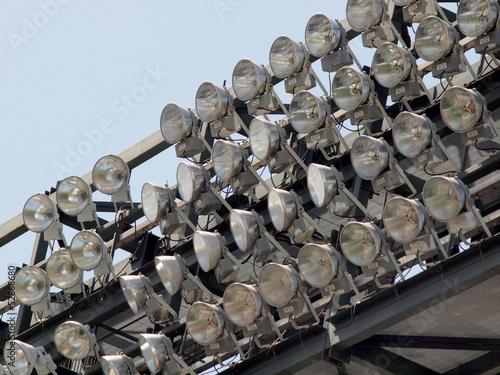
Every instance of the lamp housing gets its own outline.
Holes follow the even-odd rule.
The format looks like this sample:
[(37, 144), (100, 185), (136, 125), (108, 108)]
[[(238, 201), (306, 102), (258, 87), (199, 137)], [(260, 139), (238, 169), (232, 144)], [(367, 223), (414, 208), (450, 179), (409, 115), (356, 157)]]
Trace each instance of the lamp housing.
[(319, 288), (323, 288), (330, 284), (338, 275), (340, 262), (336, 251), (332, 246), (325, 244), (318, 244), (308, 243), (301, 248), (298, 255), (297, 260), (299, 272), (308, 283), (313, 286)]
[(77, 220), (80, 222), (91, 221), (96, 220), (96, 207), (92, 200), (92, 192), (90, 187), (86, 181), (79, 177), (75, 176), (71, 176), (66, 178), (58, 184), (56, 191), (56, 196), (57, 204), (61, 211), (70, 216), (77, 216)]
[(31, 306), (31, 310), (35, 312), (40, 311), (49, 310), (50, 281), (46, 272), (40, 268), (35, 266), (27, 266), (22, 268), (17, 272), (14, 280), (15, 294), (17, 299), (22, 303), (28, 306)]
[(102, 193), (107, 195), (111, 195), (113, 202), (120, 202), (131, 201), (129, 181), (130, 179), (130, 169), (123, 159), (115, 155), (108, 155), (99, 159), (94, 166), (92, 172), (92, 178), (94, 186)]
[(85, 230), (76, 234), (73, 238), (70, 245), (70, 253), (74, 263), (81, 269), (85, 271), (94, 270), (95, 276), (106, 274), (112, 272), (112, 260), (106, 245), (100, 235), (93, 231), (89, 230)]
[(333, 79), (332, 86), (333, 98), (338, 107), (346, 111), (352, 111), (359, 107), (362, 104), (366, 102), (370, 94), (371, 87), (369, 79), (367, 75), (349, 67), (343, 67), (338, 70)]
[[(9, 374), (14, 375), (30, 375), (35, 370), (38, 375), (46, 375), (50, 373), (54, 375), (57, 375), (56, 370), (57, 367), (54, 363), (50, 355), (48, 355), (43, 347), (34, 347), (31, 345), (18, 340), (10, 340), (5, 342), (3, 350), (3, 358), (7, 365), (6, 368)], [(4, 368), (2, 367), (0, 374)]]
[(97, 343), (95, 335), (90, 332), (90, 328), (88, 325), (84, 325), (76, 321), (66, 321), (57, 327), (54, 333), (54, 343), (58, 352), (62, 354), (65, 357), (71, 360), (81, 360), (88, 356), (93, 356), (99, 358), (99, 355), (97, 349)]
[(208, 345), (216, 341), (222, 334), (225, 327), (225, 315), (222, 309), (216, 305), (203, 302), (196, 302), (188, 309), (186, 317), (186, 328), (196, 342), (202, 345)]
[(46, 271), (49, 279), (53, 285), (61, 289), (66, 290), (67, 293), (81, 293), (82, 291), (83, 271), (74, 263), (69, 249), (62, 248), (53, 252), (49, 258), (46, 265)]
[(344, 255), (350, 262), (358, 266), (367, 266), (374, 261), (377, 256), (379, 256), (382, 248), (383, 235), (379, 228), (372, 223), (356, 222), (348, 222), (342, 229), (340, 233), (340, 245)]
[(258, 317), (260, 315), (263, 304), (262, 298), (256, 287), (252, 285), (236, 282), (229, 285), (224, 292), (223, 299), (223, 308), (229, 320), (238, 326), (245, 327), (253, 323)]

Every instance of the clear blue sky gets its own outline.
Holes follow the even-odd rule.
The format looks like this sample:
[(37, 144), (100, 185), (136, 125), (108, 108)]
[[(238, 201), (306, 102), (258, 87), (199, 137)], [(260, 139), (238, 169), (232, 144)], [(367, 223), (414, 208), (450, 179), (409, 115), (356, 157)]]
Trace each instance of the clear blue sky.
[[(249, 58), (258, 63), (267, 65), (270, 46), (279, 35), (287, 35), (298, 41), (304, 41), (304, 29), (310, 17), (319, 11), (339, 20), (345, 18), (345, 1), (245, 1), (241, 0), (175, 1), (78, 1), (59, 0), (19, 1), (5, 0), (0, 3), (0, 51), (2, 58), (0, 73), (0, 168), (2, 183), (0, 187), (0, 224), (20, 213), (25, 202), (31, 195), (54, 187), (57, 181), (69, 175), (83, 175), (91, 170), (97, 159), (107, 154), (118, 154), (158, 130), (161, 110), (170, 101), (186, 107), (194, 107), (195, 94), (200, 84), (207, 80), (221, 85), (225, 79), (230, 87), (233, 68), (240, 59)], [(132, 198), (140, 202), (140, 190), (145, 181), (175, 184), (175, 173), (178, 162), (173, 153), (166, 151), (131, 174)], [(8, 264), (20, 265), (29, 262), (35, 235), (29, 232), (1, 249), (0, 283), (6, 281)], [(66, 230), (66, 238), (69, 242), (75, 233)], [(94, 194), (94, 200), (110, 198)]]

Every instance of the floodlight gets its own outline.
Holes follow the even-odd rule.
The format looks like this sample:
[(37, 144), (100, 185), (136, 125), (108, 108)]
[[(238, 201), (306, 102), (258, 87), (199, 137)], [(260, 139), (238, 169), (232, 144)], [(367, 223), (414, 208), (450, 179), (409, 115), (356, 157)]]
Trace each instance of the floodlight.
[(230, 321), (239, 326), (243, 327), (252, 324), (255, 320), (260, 315), (263, 304), (262, 299), (257, 289), (252, 285), (245, 284), (236, 282), (229, 285), (224, 292), (223, 299), (223, 307)]
[(213, 164), (215, 172), (222, 181), (229, 181), (242, 171), (245, 158), (244, 157), (244, 152), (240, 146), (231, 142), (222, 140), (218, 140), (214, 145), (213, 150)]
[(340, 235), (340, 243), (343, 253), (350, 262), (358, 266), (366, 266), (373, 262), (378, 255), (380, 255), (382, 244), (382, 240), (383, 236), (379, 228), (370, 223), (356, 222), (348, 222), (342, 229)]
[(165, 141), (171, 144), (174, 144), (184, 139), (190, 135), (195, 122), (190, 111), (174, 103), (168, 103), (162, 111), (160, 121), (160, 129)]
[(346, 8), (346, 17), (349, 24), (354, 31), (362, 32), (376, 25), (381, 21), (384, 9), (382, 0), (348, 0)]
[(178, 165), (177, 172), (177, 191), (181, 199), (186, 202), (191, 202), (197, 199), (203, 190), (206, 182), (205, 179), (205, 174), (201, 166), (190, 163), (182, 162)]
[(322, 207), (329, 203), (338, 192), (338, 184), (342, 181), (338, 181), (334, 172), (331, 167), (323, 165), (311, 163), (307, 170), (307, 186), (313, 203), (318, 207)]
[(370, 92), (370, 81), (366, 74), (357, 71), (349, 67), (340, 68), (333, 79), (332, 86), (333, 98), (338, 107), (347, 111), (352, 111), (368, 100)]
[(156, 222), (162, 218), (167, 212), (170, 201), (170, 195), (167, 187), (163, 185), (154, 184), (154, 183), (147, 182), (142, 186), (141, 196), (142, 208), (147, 220), (151, 222)]
[(441, 176), (433, 176), (425, 183), (422, 194), (425, 206), (433, 217), (437, 220), (446, 222), (451, 220), (458, 215), (464, 206), (466, 201), (466, 192), (464, 186), (457, 179)]
[(193, 238), (193, 247), (200, 267), (203, 271), (207, 272), (216, 267), (218, 262), (222, 259), (223, 245), (224, 245), (221, 241), (221, 236), (217, 233), (202, 231), (195, 231)]
[(102, 356), (101, 361), (102, 370), (105, 375), (130, 375), (137, 374), (134, 362), (131, 358), (123, 354), (117, 355), (110, 355)]
[(280, 307), (287, 305), (296, 294), (299, 286), (299, 278), (297, 272), (289, 266), (276, 263), (267, 263), (261, 270), (258, 280), (259, 289), (264, 300), (271, 306)]
[(65, 242), (64, 236), (62, 232), (62, 225), (59, 221), (59, 216), (57, 212), (57, 207), (53, 200), (49, 196), (42, 194), (35, 194), (27, 200), (23, 208), (22, 215), (25, 226), (30, 230), (36, 233), (44, 233), (44, 240), (48, 242), (52, 240), (57, 240), (61, 239)]
[(154, 262), (155, 260), (155, 266), (162, 282), (165, 288), (170, 295), (175, 294), (181, 287), (181, 285), (185, 278), (182, 266), (178, 260), (175, 256), (156, 256)]
[(456, 35), (454, 29), (450, 24), (435, 16), (429, 16), (420, 23), (415, 36), (415, 48), (420, 57), (425, 60), (431, 62), (444, 58), (447, 54), (451, 52), (456, 42)]
[(250, 145), (253, 155), (260, 160), (266, 160), (279, 149), (280, 137), (279, 125), (259, 118), (254, 118), (250, 124), (249, 129), (249, 135)]
[(225, 325), (225, 318), (224, 313), (221, 308), (215, 305), (202, 302), (196, 302), (188, 309), (186, 317), (186, 328), (196, 342), (202, 345), (207, 345), (216, 341), (222, 335)]
[(46, 272), (40, 268), (35, 266), (22, 267), (16, 274), (15, 279), (15, 294), (17, 299), (22, 303), (28, 306), (32, 306), (32, 311), (38, 311), (49, 310), (49, 304), (50, 282)]
[(85, 271), (94, 270), (95, 276), (106, 274), (112, 272), (112, 262), (111, 257), (108, 253), (107, 247), (102, 238), (96, 232), (88, 230), (84, 230), (75, 235), (71, 242), (70, 248), (71, 256), (75, 264), (81, 269)]
[(477, 91), (456, 86), (448, 89), (444, 92), (440, 105), (441, 116), (448, 127), (454, 131), (462, 133), (471, 130), (478, 122), (482, 118), (484, 100)]
[(385, 170), (389, 163), (390, 154), (386, 144), (379, 139), (363, 135), (356, 138), (353, 143), (350, 151), (351, 163), (356, 173), (362, 178), (366, 180), (371, 180), (382, 173)]
[(65, 357), (71, 360), (81, 360), (88, 356), (99, 357), (96, 338), (95, 335), (90, 332), (90, 328), (88, 325), (84, 325), (76, 321), (68, 321), (59, 325), (54, 332), (54, 343), (58, 352), (62, 354)]
[(339, 270), (339, 260), (335, 251), (330, 245), (322, 244), (315, 244), (309, 243), (302, 247), (298, 255), (297, 260), (299, 271), (307, 282), (314, 287), (322, 288), (329, 284), (336, 277)]
[(227, 113), (229, 104), (229, 97), (226, 89), (216, 85), (211, 82), (205, 82), (200, 85), (197, 92), (195, 101), (197, 113), (201, 120), (208, 123), (218, 119), (225, 115)]
[(230, 214), (230, 228), (236, 244), (241, 251), (245, 251), (249, 249), (253, 246), (260, 236), (259, 231), (259, 224), (257, 219), (253, 213), (245, 210), (233, 209)]
[(97, 161), (93, 169), (92, 176), (94, 184), (99, 191), (108, 195), (113, 195), (119, 192), (127, 186), (129, 182), (130, 174), (129, 167), (120, 157), (113, 155), (109, 155), (103, 157)]
[(431, 126), (427, 118), (423, 116), (408, 112), (401, 112), (394, 120), (392, 128), (392, 132), (395, 146), (402, 155), (411, 158), (416, 156), (425, 150), (430, 144), (432, 137), (432, 133)]
[(319, 13), (311, 17), (307, 24), (305, 31), (305, 41), (307, 48), (311, 54), (316, 57), (322, 57), (334, 50), (338, 48), (343, 37), (343, 29), (339, 22), (332, 20), (323, 14)]
[(238, 62), (233, 70), (232, 79), (233, 90), (238, 98), (243, 101), (247, 101), (263, 93), (266, 87), (267, 79), (265, 69), (261, 66), (248, 59), (243, 59)]
[(83, 271), (74, 263), (69, 249), (61, 248), (61, 249), (54, 251), (47, 261), (46, 270), (49, 279), (53, 285), (70, 293), (75, 293), (82, 292), (82, 283)]
[(92, 200), (92, 192), (90, 187), (86, 181), (79, 177), (75, 176), (66, 177), (57, 187), (56, 194), (57, 203), (62, 212), (70, 216), (77, 216), (77, 221), (95, 221), (99, 226), (99, 221), (95, 213), (96, 207)]
[(469, 37), (474, 38), (489, 31), (495, 24), (498, 18), (499, 8), (498, 3), (493, 0), (461, 0), (458, 6), (457, 13), (457, 17), (458, 25), (463, 34)]
[(374, 54), (372, 66), (374, 76), (380, 84), (385, 87), (390, 88), (400, 83), (408, 77), (412, 68), (412, 60), (411, 55), (407, 50), (389, 42), (381, 45)]
[(301, 45), (293, 40), (286, 36), (279, 36), (273, 43), (271, 47), (269, 56), (271, 69), (278, 78), (286, 78), (298, 72), (303, 66), (305, 59), (304, 51)]
[(267, 198), (269, 215), (274, 226), (278, 231), (282, 231), (288, 228), (296, 218), (298, 214), (295, 199), (290, 191), (283, 190), (274, 188), (269, 191)]
[(43, 347), (33, 347), (33, 346), (18, 340), (11, 340), (6, 342), (3, 351), (3, 357), (8, 369), (8, 373), (12, 375), (30, 375), (35, 370), (38, 375), (46, 375), (50, 373), (54, 375), (57, 375), (56, 370), (57, 367), (54, 363), (50, 355), (46, 353)]
[(426, 214), (421, 204), (416, 201), (401, 197), (394, 197), (388, 201), (384, 207), (383, 214), (383, 220), (384, 226), (391, 237), (397, 241), (403, 243), (407, 243), (413, 241), (422, 230), (426, 221)]
[(301, 134), (307, 134), (317, 129), (324, 124), (327, 116), (327, 107), (325, 101), (308, 91), (304, 90), (296, 94), (293, 98), (290, 104), (290, 121), (294, 129)]

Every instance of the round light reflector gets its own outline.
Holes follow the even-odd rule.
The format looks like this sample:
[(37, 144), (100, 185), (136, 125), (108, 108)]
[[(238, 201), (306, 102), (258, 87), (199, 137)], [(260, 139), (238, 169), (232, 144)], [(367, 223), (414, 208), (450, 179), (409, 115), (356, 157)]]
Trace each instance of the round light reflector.
[(161, 114), (160, 123), (160, 129), (164, 138), (167, 143), (174, 144), (186, 138), (191, 133), (193, 125), (193, 119), (190, 111), (174, 103), (169, 103), (164, 108)]
[(349, 67), (342, 67), (337, 72), (333, 80), (332, 86), (333, 98), (338, 107), (347, 111), (352, 111), (365, 102), (368, 98), (370, 91), (370, 87), (369, 78), (363, 73), (357, 71)]
[(419, 56), (426, 61), (433, 62), (446, 56), (452, 49), (455, 43), (455, 33), (453, 27), (448, 23), (435, 16), (428, 16), (420, 23), (415, 36), (415, 47)]
[(170, 198), (169, 193), (166, 186), (156, 184), (147, 182), (143, 186), (141, 192), (141, 196), (142, 208), (145, 216), (147, 220), (151, 222), (155, 222), (161, 219), (167, 213), (167, 209), (169, 202)]
[(201, 166), (190, 163), (182, 162), (178, 165), (177, 172), (177, 191), (181, 199), (186, 202), (191, 202), (197, 199), (203, 191), (205, 182), (205, 176)]
[(474, 38), (489, 31), (496, 23), (498, 16), (498, 3), (493, 0), (461, 0), (458, 6), (457, 13), (457, 19), (460, 30), (468, 37)]
[(112, 195), (120, 191), (129, 184), (130, 172), (128, 165), (120, 157), (113, 155), (109, 155), (103, 157), (97, 161), (93, 169), (92, 174), (93, 182), (96, 188), (101, 192), (108, 195)]
[(232, 83), (235, 94), (240, 100), (247, 101), (259, 95), (264, 92), (267, 80), (266, 74), (264, 68), (248, 59), (243, 59), (238, 62), (233, 70)]
[(383, 5), (382, 0), (348, 0), (346, 8), (346, 17), (349, 24), (354, 31), (362, 32), (367, 29), (378, 24), (381, 20), (383, 13)]
[(279, 36), (273, 43), (271, 47), (269, 56), (271, 69), (278, 78), (286, 78), (298, 72), (303, 66), (305, 55), (301, 45), (286, 36)]
[(411, 71), (412, 65), (412, 61), (410, 53), (406, 50), (392, 43), (385, 43), (378, 47), (373, 58), (372, 68), (375, 77), (380, 84), (385, 87), (390, 88), (400, 83), (407, 78)]
[(255, 117), (251, 122), (249, 128), (249, 137), (250, 145), (253, 155), (260, 160), (265, 160), (275, 153), (279, 147), (280, 136), (277, 124), (264, 120)]
[(77, 267), (73, 260), (69, 249), (60, 249), (53, 252), (47, 261), (46, 270), (49, 279), (53, 285), (64, 290), (76, 286), (82, 279), (83, 271)]
[(76, 265), (83, 270), (89, 271), (96, 268), (104, 258), (107, 251), (107, 248), (102, 238), (95, 232), (88, 230), (84, 230), (75, 235), (71, 242), (70, 248), (71, 256)]
[(219, 239), (220, 235), (216, 233), (204, 231), (195, 231), (193, 238), (193, 246), (199, 265), (203, 271), (208, 272), (212, 269), (216, 267), (218, 262), (222, 259), (222, 248), (221, 243)]
[(290, 267), (276, 263), (267, 263), (261, 270), (258, 280), (258, 286), (262, 296), (269, 305), (277, 307), (281, 307), (289, 303), (296, 293), (298, 288), (298, 276), (295, 270)]
[(307, 185), (312, 201), (317, 207), (321, 207), (329, 203), (338, 192), (338, 182), (334, 171), (329, 167), (324, 165), (311, 163), (308, 167), (307, 174)]
[(299, 253), (297, 258), (299, 271), (310, 285), (320, 288), (329, 284), (337, 274), (339, 265), (338, 259), (335, 254), (335, 250), (330, 245), (309, 243), (303, 246)]
[(225, 89), (216, 85), (211, 82), (204, 82), (198, 89), (195, 100), (197, 113), (201, 120), (205, 122), (211, 122), (220, 118), (227, 113), (229, 103), (229, 99)]
[(356, 138), (353, 143), (350, 152), (351, 162), (355, 171), (362, 179), (371, 180), (384, 171), (388, 164), (390, 155), (385, 143), (379, 139), (363, 135)]
[(50, 284), (48, 276), (41, 268), (34, 266), (28, 266), (20, 269), (16, 274), (14, 284), (16, 298), (22, 303), (28, 306), (32, 306), (41, 302), (49, 296)]
[(379, 228), (370, 223), (354, 222), (350, 222), (345, 225), (340, 234), (340, 242), (343, 253), (350, 262), (358, 266), (366, 266), (374, 261), (380, 251), (382, 243), (382, 236)]
[(207, 345), (214, 342), (222, 334), (224, 327), (224, 313), (218, 306), (202, 302), (195, 302), (188, 310), (186, 317), (186, 328), (196, 342), (202, 345)]
[(87, 182), (81, 178), (76, 176), (71, 176), (66, 178), (57, 186), (56, 195), (57, 203), (62, 212), (70, 216), (76, 216), (82, 213), (90, 205), (92, 201), (91, 197), (92, 193), (91, 189)]
[(289, 110), (290, 114), (290, 121), (294, 129), (301, 134), (307, 134), (321, 127), (325, 122), (327, 114), (326, 106), (323, 100), (310, 92), (305, 90), (303, 90), (296, 94), (291, 101)]
[(444, 93), (440, 103), (440, 110), (442, 119), (449, 128), (456, 132), (464, 133), (468, 131), (476, 125), (481, 118), (483, 111), (483, 105), (479, 95), (474, 91), (461, 87), (456, 86), (447, 89)]
[(232, 235), (236, 244), (241, 251), (245, 251), (253, 246), (260, 236), (258, 227), (258, 223), (256, 217), (250, 212), (242, 210), (236, 209), (232, 209), (230, 216), (230, 227)]
[(466, 197), (466, 193), (462, 184), (457, 179), (441, 176), (432, 176), (425, 184), (422, 192), (424, 203), (430, 214), (437, 220), (445, 222), (451, 220), (460, 213), (465, 203)]
[(92, 346), (91, 334), (88, 327), (76, 321), (68, 321), (59, 325), (54, 332), (54, 343), (58, 351), (65, 357), (72, 360), (81, 360), (88, 356)]
[(297, 208), (295, 200), (293, 196), (289, 191), (274, 188), (269, 191), (267, 198), (268, 211), (274, 226), (278, 231), (282, 231), (291, 226), (293, 222), (297, 217)]
[(408, 112), (401, 112), (394, 120), (392, 128), (392, 132), (394, 143), (396, 147), (402, 155), (411, 158), (416, 156), (425, 150), (431, 142), (432, 136), (432, 131), (429, 123), (424, 116), (422, 116)]
[(226, 289), (223, 296), (223, 307), (229, 319), (235, 324), (239, 326), (247, 326), (255, 321), (255, 319), (259, 316), (262, 306), (262, 299), (258, 291), (254, 286), (236, 282), (229, 285)]
[(323, 14), (319, 13), (312, 16), (308, 22), (305, 31), (305, 41), (307, 48), (312, 55), (318, 57), (322, 57), (324, 56), (338, 47), (342, 37), (341, 27), (338, 21), (332, 20)]
[(56, 205), (51, 198), (43, 194), (35, 194), (27, 200), (22, 210), (23, 221), (26, 227), (30, 230), (37, 233), (41, 233), (47, 230), (56, 220), (58, 218)]
[(387, 202), (383, 211), (383, 220), (384, 226), (391, 237), (395, 240), (402, 243), (407, 243), (413, 241), (419, 234), (422, 230), (425, 223), (426, 216), (423, 207), (416, 201), (401, 197), (394, 197)]
[(244, 161), (243, 156), (243, 152), (240, 146), (231, 142), (222, 140), (218, 140), (213, 146), (212, 159), (215, 172), (220, 179), (225, 182), (230, 180), (240, 173), (242, 170)]

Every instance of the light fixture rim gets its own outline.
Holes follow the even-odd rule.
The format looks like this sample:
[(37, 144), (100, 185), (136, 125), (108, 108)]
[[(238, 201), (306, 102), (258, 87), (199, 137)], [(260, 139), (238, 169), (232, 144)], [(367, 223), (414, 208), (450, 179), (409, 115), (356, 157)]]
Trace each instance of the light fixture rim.
[[(306, 26), (305, 31), (305, 35), (304, 39), (306, 47), (310, 54), (316, 57), (320, 58), (326, 56), (334, 50), (338, 48), (343, 38), (342, 25), (336, 20), (331, 19), (323, 13), (320, 12), (313, 15), (309, 20)], [(329, 42), (326, 49), (325, 47), (321, 53), (313, 53), (309, 45), (308, 40), (308, 34), (309, 24), (316, 18), (323, 18), (329, 21), (331, 28), (333, 37)]]
[[(423, 229), (426, 223), (427, 219), (427, 215), (424, 207), (418, 200), (412, 199), (407, 198), (399, 196), (392, 197), (394, 198), (389, 199), (384, 207), (382, 215), (382, 219), (384, 226), (388, 233), (392, 238), (398, 242), (403, 243), (408, 243), (412, 242), (415, 238), (419, 236)], [(410, 238), (405, 240), (398, 237), (393, 234), (390, 228), (390, 225), (387, 225), (386, 210), (392, 202), (396, 202), (397, 201), (401, 201), (409, 204), (415, 211), (419, 219), (418, 227), (418, 231)]]
[[(342, 229), (339, 235), (340, 237), (340, 244), (343, 253), (346, 258), (352, 263), (358, 266), (366, 266), (374, 262), (374, 261), (381, 253), (383, 236), (378, 227), (371, 223), (367, 222), (363, 222), (351, 221), (346, 224)], [(371, 234), (374, 239), (375, 247), (375, 251), (373, 255), (364, 262), (359, 262), (355, 263), (352, 259), (348, 252), (345, 252), (342, 245), (342, 239), (344, 231), (350, 226), (354, 225), (359, 225), (366, 229)]]

